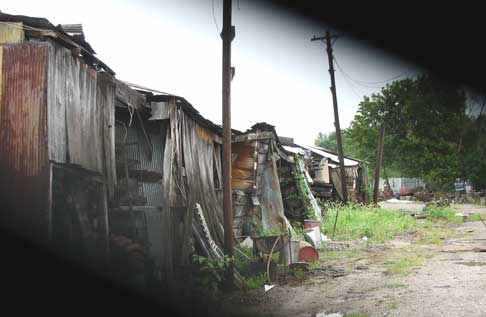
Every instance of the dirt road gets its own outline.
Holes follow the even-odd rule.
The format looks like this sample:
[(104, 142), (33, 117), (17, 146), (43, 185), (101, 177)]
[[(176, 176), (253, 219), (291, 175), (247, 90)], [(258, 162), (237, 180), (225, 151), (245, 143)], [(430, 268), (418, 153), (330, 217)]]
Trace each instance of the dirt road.
[[(334, 316), (438, 316), (442, 317), (455, 316), (486, 316), (486, 252), (477, 252), (486, 249), (486, 229), (481, 222), (465, 222), (457, 225), (445, 225), (439, 228), (431, 228), (434, 232), (429, 236), (408, 235), (383, 244), (372, 244), (362, 241), (346, 244), (332, 244), (337, 251), (325, 250), (321, 252), (323, 264), (345, 271), (350, 274), (340, 277), (317, 276), (308, 274), (304, 281), (277, 286), (266, 293), (262, 290), (256, 290), (243, 296), (235, 295), (227, 299), (223, 305), (229, 308), (233, 316), (325, 316), (331, 313), (340, 313)], [(473, 205), (453, 205), (458, 212), (476, 212), (486, 214), (486, 208)], [(420, 208), (415, 204), (406, 204), (406, 206), (392, 206), (400, 209)]]

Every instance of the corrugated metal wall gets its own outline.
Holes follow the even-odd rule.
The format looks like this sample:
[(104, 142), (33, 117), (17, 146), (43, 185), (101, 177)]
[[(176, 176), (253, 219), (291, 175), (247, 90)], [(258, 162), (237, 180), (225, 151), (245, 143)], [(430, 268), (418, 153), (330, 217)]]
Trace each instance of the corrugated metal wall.
[(48, 51), (46, 43), (32, 43), (8, 44), (3, 46), (1, 69), (2, 82), (1, 86), (0, 115), (0, 182), (2, 221), (3, 226), (8, 223), (18, 225), (22, 232), (36, 238), (40, 237), (47, 238), (49, 218), (48, 206), (49, 194), (49, 179), (50, 171), (47, 146), (47, 114), (46, 110), (47, 68), (47, 57)]
[(103, 116), (103, 110), (97, 99), (97, 71), (82, 62), (77, 58), (73, 58), (71, 50), (56, 44), (50, 43), (49, 50), (49, 75), (48, 106), (49, 118), (48, 122), (49, 128), (49, 149), (50, 159), (56, 162), (76, 164), (86, 169), (102, 173), (104, 165), (103, 132), (102, 120)]
[[(149, 137), (151, 145), (150, 148), (152, 153), (151, 157), (147, 154), (148, 145), (138, 118), (134, 113), (132, 120), (132, 124), (128, 126), (129, 122), (125, 122), (127, 129), (126, 146), (127, 156), (130, 163), (128, 168), (133, 174), (137, 171), (143, 171), (154, 172), (162, 174), (163, 168), (163, 161), (165, 138), (165, 124), (160, 121), (150, 122), (144, 120), (144, 127)], [(131, 194), (145, 197), (147, 201), (146, 205), (159, 207), (163, 205), (162, 186), (162, 181), (145, 181), (140, 176), (136, 183), (130, 186)], [(124, 142), (125, 130), (123, 126), (118, 124), (116, 130), (116, 142), (119, 153), (122, 153), (122, 143)], [(124, 121), (122, 115), (116, 120)], [(125, 178), (124, 173), (119, 178)]]

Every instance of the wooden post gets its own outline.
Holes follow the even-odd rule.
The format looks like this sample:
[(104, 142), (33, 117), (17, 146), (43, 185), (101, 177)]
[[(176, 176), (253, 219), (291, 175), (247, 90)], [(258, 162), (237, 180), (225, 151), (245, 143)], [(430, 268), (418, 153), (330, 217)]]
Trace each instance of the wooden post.
[(377, 147), (377, 158), (375, 170), (374, 190), (373, 195), (373, 202), (375, 205), (378, 201), (379, 181), (380, 177), (380, 173), (382, 161), (383, 151), (384, 136), (385, 128), (384, 123), (382, 123), (380, 129), (380, 134)]
[[(224, 229), (224, 248), (227, 256), (233, 257), (233, 220), (232, 199), (231, 176), (232, 153), (231, 146), (232, 142), (231, 133), (231, 81), (232, 77), (231, 60), (231, 42), (234, 37), (234, 28), (231, 24), (232, 6), (232, 0), (223, 0), (223, 29), (221, 34), (223, 42), (222, 80), (222, 106), (223, 124), (222, 165), (223, 199)], [(225, 281), (227, 288), (232, 288), (234, 284), (234, 263), (230, 262)]]
[(337, 97), (336, 90), (335, 79), (334, 75), (335, 71), (333, 64), (333, 52), (332, 47), (331, 38), (337, 38), (337, 36), (331, 36), (329, 31), (327, 31), (326, 36), (317, 38), (314, 36), (310, 41), (322, 40), (326, 40), (329, 69), (331, 84), (330, 88), (332, 95), (334, 115), (334, 121), (336, 133), (336, 137), (338, 152), (340, 171), (341, 184), (342, 186), (343, 202), (347, 203), (348, 199), (347, 186), (345, 170), (342, 144), (341, 133), (338, 110)]

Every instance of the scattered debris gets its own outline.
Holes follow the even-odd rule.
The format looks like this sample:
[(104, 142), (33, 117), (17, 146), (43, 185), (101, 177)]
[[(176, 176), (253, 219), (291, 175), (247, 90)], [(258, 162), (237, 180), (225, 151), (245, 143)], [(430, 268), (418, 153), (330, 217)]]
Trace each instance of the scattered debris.
[(391, 203), (401, 203), (406, 204), (413, 203), (412, 201), (408, 200), (401, 200), (394, 198), (390, 199), (385, 201)]
[(276, 286), (277, 285), (269, 285), (265, 284), (264, 287), (264, 291), (267, 292)]
[(486, 248), (473, 248), (471, 249), (466, 249), (448, 250), (442, 250), (439, 252), (450, 253), (467, 252), (486, 252)]
[(317, 268), (309, 270), (308, 274), (319, 276), (324, 275), (322, 276), (332, 277), (334, 278), (349, 275), (350, 273), (342, 269), (338, 269), (330, 267), (325, 267), (327, 268)]
[(341, 313), (332, 313), (320, 312), (316, 314), (316, 317), (342, 317), (345, 316)]
[(480, 262), (471, 261), (467, 262), (455, 262), (455, 264), (457, 264), (469, 266), (486, 266), (486, 262)]
[(253, 240), (249, 237), (247, 237), (244, 241), (240, 243), (241, 246), (247, 248), (253, 248)]

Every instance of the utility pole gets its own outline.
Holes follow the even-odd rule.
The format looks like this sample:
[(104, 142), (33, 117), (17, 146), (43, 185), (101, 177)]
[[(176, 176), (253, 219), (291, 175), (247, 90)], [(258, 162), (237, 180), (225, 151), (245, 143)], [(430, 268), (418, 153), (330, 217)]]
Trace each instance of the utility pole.
[(378, 201), (378, 194), (379, 186), (380, 172), (382, 163), (383, 151), (384, 135), (385, 131), (385, 127), (384, 123), (382, 123), (380, 129), (380, 134), (377, 147), (377, 158), (375, 170), (374, 190), (373, 195), (373, 202), (375, 205)]
[[(224, 230), (224, 248), (227, 256), (233, 257), (233, 221), (231, 175), (232, 177), (232, 152), (231, 147), (232, 143), (231, 122), (231, 81), (232, 77), (231, 60), (231, 42), (235, 35), (235, 28), (231, 25), (232, 5), (232, 0), (223, 0), (223, 27), (221, 35), (223, 42), (222, 77), (222, 121), (223, 125), (222, 160), (223, 200)], [(231, 260), (225, 280), (227, 288), (232, 288), (234, 284), (234, 264)]]
[(332, 93), (334, 114), (334, 121), (336, 133), (336, 137), (340, 169), (340, 175), (342, 188), (343, 200), (344, 203), (347, 203), (348, 199), (347, 187), (343, 153), (341, 134), (339, 119), (336, 89), (334, 74), (335, 70), (333, 64), (333, 53), (331, 41), (332, 38), (337, 38), (336, 34), (331, 36), (329, 31), (326, 31), (326, 36), (322, 37), (313, 37), (310, 41), (315, 41), (319, 40), (321, 41), (326, 40), (328, 60), (329, 66), (329, 70), (331, 81), (331, 85), (330, 89)]

